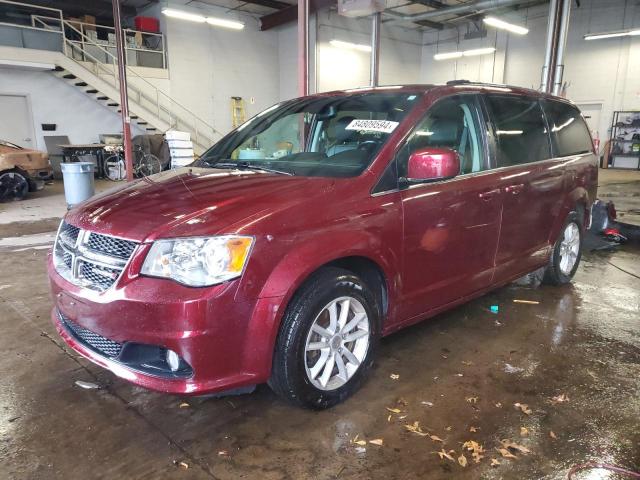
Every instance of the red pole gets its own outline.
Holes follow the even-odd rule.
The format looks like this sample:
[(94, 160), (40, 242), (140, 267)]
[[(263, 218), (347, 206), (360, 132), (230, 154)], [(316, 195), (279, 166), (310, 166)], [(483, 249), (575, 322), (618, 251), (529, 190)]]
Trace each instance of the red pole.
[(309, 94), (308, 88), (309, 64), (309, 38), (308, 34), (309, 20), (309, 0), (298, 0), (298, 87), (299, 96), (305, 96)]
[(127, 177), (127, 181), (133, 181), (133, 163), (132, 144), (130, 119), (128, 105), (128, 98), (125, 57), (123, 33), (120, 12), (120, 0), (112, 0), (113, 10), (114, 25), (116, 40), (116, 46), (118, 62), (118, 69), (120, 89), (120, 103), (123, 126), (123, 136), (125, 161)]

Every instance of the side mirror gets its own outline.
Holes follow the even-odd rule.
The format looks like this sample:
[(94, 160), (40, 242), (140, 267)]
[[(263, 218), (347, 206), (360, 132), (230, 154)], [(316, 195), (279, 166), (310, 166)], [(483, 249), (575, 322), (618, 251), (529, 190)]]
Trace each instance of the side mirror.
[(458, 153), (454, 150), (447, 148), (430, 147), (418, 150), (411, 154), (408, 161), (407, 180), (410, 183), (417, 183), (441, 180), (452, 178), (458, 175), (460, 170), (460, 162)]

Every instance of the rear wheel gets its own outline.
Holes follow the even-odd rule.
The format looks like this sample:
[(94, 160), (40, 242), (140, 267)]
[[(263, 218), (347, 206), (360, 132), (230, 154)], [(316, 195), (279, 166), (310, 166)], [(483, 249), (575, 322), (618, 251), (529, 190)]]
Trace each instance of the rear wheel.
[(27, 178), (21, 173), (15, 170), (7, 170), (9, 171), (0, 172), (0, 201), (13, 200), (20, 200), (25, 197), (29, 190), (29, 183)]
[(291, 402), (304, 407), (320, 409), (330, 407), (344, 400), (358, 389), (372, 365), (379, 336), (379, 311), (374, 296), (366, 285), (357, 277), (345, 270), (334, 268), (326, 268), (317, 273), (295, 296), (288, 308), (283, 319), (275, 350), (272, 374), (269, 384), (276, 393)]
[(544, 276), (544, 283), (555, 285), (560, 285), (569, 283), (574, 275), (580, 263), (582, 248), (583, 230), (578, 215), (572, 212), (569, 216), (554, 246), (548, 266), (546, 268)]

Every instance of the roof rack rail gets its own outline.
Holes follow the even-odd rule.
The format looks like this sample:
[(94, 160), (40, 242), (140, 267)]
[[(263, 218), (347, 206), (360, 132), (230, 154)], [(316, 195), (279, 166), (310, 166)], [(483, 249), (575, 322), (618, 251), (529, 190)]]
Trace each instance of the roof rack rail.
[(446, 85), (450, 86), (455, 85), (468, 84), (473, 83), (469, 80), (465, 80), (463, 79), (461, 80), (454, 80), (448, 81), (447, 80)]

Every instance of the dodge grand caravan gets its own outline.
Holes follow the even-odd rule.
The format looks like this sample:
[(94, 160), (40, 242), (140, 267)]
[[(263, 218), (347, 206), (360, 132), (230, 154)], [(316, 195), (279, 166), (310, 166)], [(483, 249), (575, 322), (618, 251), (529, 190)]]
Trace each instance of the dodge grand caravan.
[(200, 394), (238, 389), (266, 382), (281, 396), (300, 406), (326, 409), (355, 392), (372, 366), (379, 338), (481, 295), (542, 267), (546, 283), (561, 284), (571, 281), (580, 261), (583, 232), (590, 220), (590, 208), (596, 194), (597, 166), (590, 134), (577, 107), (562, 99), (515, 87), (453, 82), (444, 86), (401, 86), (325, 93), (280, 103), (257, 115), (221, 139), (192, 166), (157, 174), (95, 197), (68, 212), (60, 226), (48, 266), (54, 301), (52, 319), (62, 337), (75, 351), (132, 383), (162, 392)]

